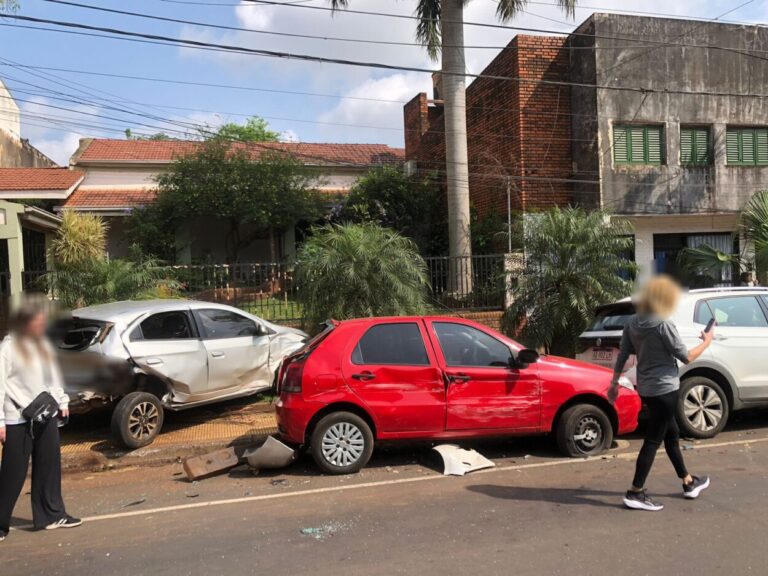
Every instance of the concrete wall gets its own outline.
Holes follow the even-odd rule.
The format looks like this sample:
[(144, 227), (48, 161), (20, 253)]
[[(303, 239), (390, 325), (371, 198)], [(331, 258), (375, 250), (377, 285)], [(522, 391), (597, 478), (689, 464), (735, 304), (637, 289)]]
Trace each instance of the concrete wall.
[(20, 110), (12, 95), (3, 82), (0, 79), (0, 130), (5, 132), (12, 137), (16, 139), (20, 139), (21, 133)]
[(34, 147), (27, 140), (19, 138), (0, 128), (0, 168), (44, 167), (55, 167), (56, 163)]
[[(738, 211), (756, 190), (768, 188), (768, 167), (738, 167), (725, 165), (725, 129), (727, 125), (768, 126), (768, 99), (737, 96), (768, 93), (768, 61), (721, 49), (644, 45), (639, 39), (667, 40), (672, 44), (681, 42), (724, 47), (738, 51), (768, 51), (768, 32), (766, 28), (618, 15), (596, 14), (578, 29), (579, 34), (594, 32), (595, 50), (572, 50), (572, 62), (582, 59), (595, 62), (581, 62), (578, 67), (599, 86), (658, 90), (731, 93), (735, 96), (657, 94), (599, 88), (590, 92), (573, 91), (574, 112), (583, 115), (578, 126), (589, 126), (587, 116), (597, 114), (597, 133), (591, 138), (587, 131), (573, 130), (589, 141), (579, 144), (579, 169), (583, 178), (591, 175), (597, 164), (602, 185), (601, 205), (610, 211), (622, 214), (676, 214)], [(613, 161), (612, 127), (615, 123), (664, 124), (667, 162), (661, 166), (616, 166)], [(679, 132), (681, 123), (710, 126), (715, 158), (711, 166), (691, 168), (679, 165)]]

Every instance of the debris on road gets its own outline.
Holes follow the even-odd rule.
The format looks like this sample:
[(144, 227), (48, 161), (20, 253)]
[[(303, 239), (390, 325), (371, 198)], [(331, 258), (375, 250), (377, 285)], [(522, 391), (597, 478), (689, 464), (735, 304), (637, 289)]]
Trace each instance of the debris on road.
[(309, 536), (317, 540), (323, 540), (334, 537), (336, 534), (350, 529), (351, 525), (347, 523), (332, 521), (333, 522), (328, 522), (318, 527), (306, 527), (301, 529), (300, 532), (302, 535)]
[(288, 479), (281, 478), (279, 479), (275, 479), (271, 480), (270, 484), (273, 486), (288, 486), (289, 484), (287, 480)]
[(281, 468), (289, 466), (296, 458), (296, 451), (270, 435), (265, 442), (257, 448), (248, 450), (244, 453), (244, 457), (250, 466), (255, 470)]
[(146, 502), (146, 498), (140, 498), (140, 499), (130, 502), (122, 506), (122, 508), (126, 508), (130, 507), (137, 506)]
[(480, 454), (474, 450), (463, 449), (458, 446), (451, 444), (444, 444), (433, 447), (441, 456), (444, 463), (444, 475), (455, 475), (462, 476), (469, 472), (488, 468), (495, 467), (495, 463)]
[(235, 448), (228, 448), (215, 451), (208, 454), (196, 457), (190, 458), (184, 461), (183, 467), (187, 476), (190, 481), (206, 478), (225, 472), (238, 465), (239, 459), (235, 452)]

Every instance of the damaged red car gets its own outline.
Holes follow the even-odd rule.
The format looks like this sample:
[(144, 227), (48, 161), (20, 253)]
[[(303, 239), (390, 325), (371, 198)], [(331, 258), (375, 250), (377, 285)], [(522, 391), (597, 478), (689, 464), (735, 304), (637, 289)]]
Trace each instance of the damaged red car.
[(641, 401), (628, 380), (622, 379), (617, 400), (612, 406), (607, 399), (612, 372), (605, 368), (565, 358), (541, 355), (476, 322), (450, 317), (395, 317), (360, 319), (327, 323), (324, 330), (281, 364), (278, 379), (277, 421), (281, 437), (287, 442), (308, 447), (318, 465), (329, 474), (344, 474), (359, 471), (370, 459), (375, 442), (410, 439), (437, 440), (502, 436), (553, 434), (562, 453), (573, 457), (597, 455), (612, 445), (613, 436), (635, 430)]

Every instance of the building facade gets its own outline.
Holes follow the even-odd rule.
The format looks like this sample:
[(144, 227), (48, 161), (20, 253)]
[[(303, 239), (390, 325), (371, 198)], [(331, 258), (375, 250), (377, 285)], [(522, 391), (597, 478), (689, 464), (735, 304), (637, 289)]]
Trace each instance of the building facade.
[(21, 138), (21, 112), (12, 95), (3, 82), (0, 79), (0, 168), (45, 167), (55, 167), (56, 163), (30, 144), (28, 140)]
[[(684, 248), (707, 244), (729, 254), (746, 248), (737, 236), (739, 213), (754, 193), (768, 187), (768, 59), (763, 54), (768, 43), (768, 28), (610, 14), (594, 14), (566, 38), (517, 36), (482, 73), (507, 79), (478, 78), (467, 89), (471, 200), (479, 213), (506, 212), (505, 186), (510, 183), (513, 210), (528, 212), (555, 205), (575, 204), (600, 208), (631, 220), (635, 230), (635, 258), (643, 275), (655, 272), (679, 273), (678, 256)], [(425, 170), (442, 152), (442, 115), (440, 102), (420, 94), (405, 106), (407, 165)], [(732, 271), (725, 268), (715, 282), (731, 282)]]
[[(202, 145), (196, 141), (173, 141), (83, 139), (70, 162), (71, 169), (84, 173), (83, 180), (58, 208), (100, 214), (109, 224), (108, 249), (111, 256), (124, 256), (129, 248), (125, 232), (126, 217), (135, 209), (152, 202), (157, 194), (156, 177), (168, 168), (177, 157), (193, 153)], [(255, 158), (264, 151), (282, 151), (292, 155), (318, 175), (317, 189), (332, 198), (346, 194), (359, 177), (375, 166), (403, 164), (404, 150), (376, 144), (342, 144), (274, 143), (266, 142), (244, 145)], [(213, 221), (190, 222), (180, 239), (183, 250), (178, 256), (179, 262), (204, 262), (221, 263), (225, 261), (225, 224)], [(269, 261), (270, 253), (267, 238), (254, 242), (241, 253), (241, 260), (251, 262)], [(280, 257), (291, 259), (295, 254), (295, 230), (285, 230), (281, 239)]]

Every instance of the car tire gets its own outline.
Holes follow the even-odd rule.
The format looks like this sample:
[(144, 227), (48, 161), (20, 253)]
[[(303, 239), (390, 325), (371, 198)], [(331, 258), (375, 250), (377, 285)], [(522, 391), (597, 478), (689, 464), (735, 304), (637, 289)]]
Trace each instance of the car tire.
[(700, 439), (712, 438), (721, 432), (727, 423), (730, 413), (730, 408), (727, 397), (721, 386), (711, 379), (700, 376), (693, 376), (684, 380), (681, 384), (677, 410), (677, 417), (682, 436)]
[(162, 427), (164, 419), (164, 413), (162, 405), (159, 399), (150, 393), (137, 391), (128, 394), (119, 401), (112, 414), (111, 425), (112, 434), (119, 443), (130, 449), (137, 449), (152, 443)]
[(556, 431), (556, 438), (559, 449), (564, 455), (571, 457), (580, 457), (595, 456), (601, 454), (611, 446), (613, 441), (613, 429), (610, 419), (603, 409), (591, 404), (577, 404), (567, 409), (559, 419)]
[(373, 453), (374, 438), (370, 427), (365, 420), (355, 414), (348, 412), (334, 412), (323, 417), (317, 424), (312, 433), (310, 441), (310, 449), (313, 457), (318, 466), (326, 472), (335, 475), (356, 473), (366, 465)]

